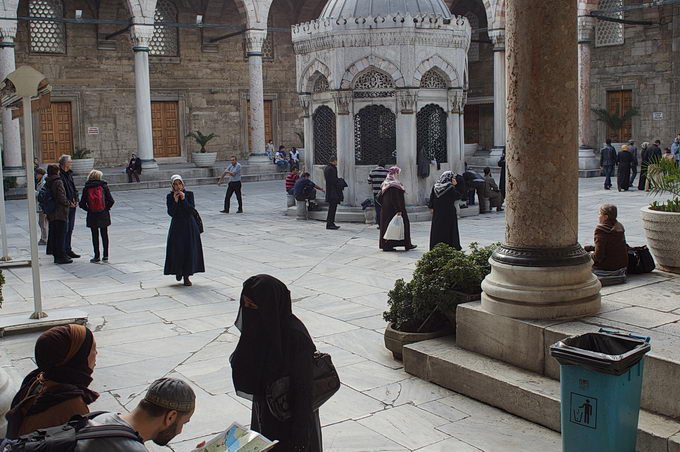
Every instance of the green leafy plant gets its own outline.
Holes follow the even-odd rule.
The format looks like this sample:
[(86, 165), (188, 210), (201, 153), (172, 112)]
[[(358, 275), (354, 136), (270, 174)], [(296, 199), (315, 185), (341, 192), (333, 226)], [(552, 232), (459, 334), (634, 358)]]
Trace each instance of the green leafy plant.
[(383, 318), (394, 325), (397, 330), (407, 332), (417, 332), (432, 331), (445, 325), (447, 321), (445, 312), (451, 310), (465, 298), (462, 294), (471, 295), (481, 293), (481, 283), (491, 270), (488, 260), (499, 244), (494, 244), (481, 248), (478, 243), (470, 243), (470, 253), (458, 251), (442, 242), (423, 255), (416, 265), (412, 280), (407, 283), (402, 279), (397, 280), (394, 287), (388, 294), (388, 310), (383, 314)]
[(619, 108), (615, 112), (611, 112), (606, 109), (598, 108), (591, 109), (595, 114), (598, 120), (602, 122), (607, 126), (609, 130), (617, 134), (622, 130), (627, 122), (639, 114), (638, 110), (634, 108), (629, 109), (625, 114), (621, 115)]
[(652, 195), (658, 195), (669, 194), (673, 197), (665, 202), (660, 203), (656, 201), (651, 203), (650, 208), (652, 210), (670, 212), (680, 212), (680, 169), (673, 160), (661, 159), (656, 159), (647, 165), (647, 178)]
[(301, 148), (305, 146), (305, 137), (303, 132), (297, 131), (295, 133), (297, 136), (301, 144)]
[(186, 136), (188, 138), (193, 138), (200, 147), (200, 153), (207, 153), (205, 148), (208, 143), (215, 138), (219, 136), (213, 133), (206, 135), (197, 130), (198, 131), (188, 133)]
[(86, 148), (76, 146), (71, 156), (72, 159), (74, 160), (90, 158), (89, 155), (91, 155), (92, 151)]

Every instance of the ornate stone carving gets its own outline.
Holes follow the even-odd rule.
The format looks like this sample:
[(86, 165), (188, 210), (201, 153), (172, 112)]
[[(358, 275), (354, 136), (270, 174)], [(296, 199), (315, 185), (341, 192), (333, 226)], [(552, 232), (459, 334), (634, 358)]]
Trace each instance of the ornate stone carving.
[(579, 44), (584, 44), (593, 42), (594, 37), (594, 31), (595, 25), (594, 18), (586, 16), (578, 16), (578, 40)]
[(142, 49), (149, 49), (150, 44), (154, 34), (154, 27), (150, 26), (140, 25), (133, 25), (131, 29), (131, 39), (132, 37), (133, 48)]
[(488, 32), (489, 36), (493, 43), (494, 47), (494, 51), (500, 51), (505, 50), (505, 30), (492, 30)]
[(581, 265), (589, 263), (591, 259), (588, 253), (582, 248), (580, 244), (565, 248), (525, 248), (515, 247), (503, 244), (494, 251), (492, 258), (494, 261), (505, 264), (526, 267), (557, 267)]
[(302, 108), (304, 117), (307, 118), (311, 116), (312, 112), (311, 113), (312, 105), (312, 98), (311, 94), (307, 93), (302, 93), (300, 94), (299, 95), (299, 101)]
[(409, 89), (401, 89), (397, 91), (397, 98), (400, 112), (403, 114), (413, 114), (414, 112), (417, 101), (417, 95), (418, 91)]
[(458, 88), (456, 89), (451, 89), (448, 91), (449, 107), (449, 111), (454, 114), (463, 114), (465, 105), (467, 100), (467, 92), (462, 89)]
[(246, 51), (248, 55), (261, 55), (264, 42), (267, 36), (267, 30), (255, 29), (246, 31), (245, 37), (246, 47)]
[(336, 107), (336, 111), (338, 115), (349, 115), (352, 102), (353, 96), (351, 91), (335, 91), (333, 95)]

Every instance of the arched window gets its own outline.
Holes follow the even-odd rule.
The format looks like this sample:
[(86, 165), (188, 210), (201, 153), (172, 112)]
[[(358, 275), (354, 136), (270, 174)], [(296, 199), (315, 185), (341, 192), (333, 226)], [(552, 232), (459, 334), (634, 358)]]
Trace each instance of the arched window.
[(420, 83), (420, 88), (441, 89), (447, 89), (447, 83), (444, 77), (434, 67), (425, 73), (422, 77)]
[(475, 62), (479, 61), (479, 31), (480, 26), (478, 16), (471, 12), (465, 13), (465, 16), (469, 22), (472, 30), (470, 47), (468, 53), (468, 62)]
[(371, 105), (361, 109), (355, 116), (354, 121), (355, 149), (355, 163), (358, 165), (374, 165), (380, 162), (387, 164), (396, 164), (396, 115), (389, 109), (380, 105)]
[(355, 98), (368, 98), (391, 97), (395, 97), (395, 83), (389, 75), (381, 71), (374, 69), (370, 69), (360, 74), (355, 80), (353, 84)]
[(325, 165), (329, 163), (331, 157), (336, 154), (336, 115), (328, 106), (321, 106), (317, 108), (312, 117), (313, 123), (314, 149), (314, 164), (319, 165)]
[(434, 160), (440, 163), (447, 163), (447, 114), (442, 108), (434, 104), (429, 104), (420, 110), (417, 115), (417, 147), (418, 151), (424, 150), (424, 154), (430, 160)]
[[(158, 56), (178, 56), (178, 29), (174, 27), (155, 26), (153, 36), (149, 47), (151, 55)], [(169, 0), (158, 0), (155, 12), (155, 22), (168, 23), (177, 23), (177, 9), (174, 3)]]
[[(40, 53), (45, 53), (62, 54), (66, 52), (64, 23), (45, 21), (30, 21), (30, 46), (31, 52)], [(29, 16), (34, 17), (59, 18), (63, 18), (63, 4), (61, 0), (30, 0), (29, 5)]]
[(313, 91), (314, 93), (318, 93), (325, 92), (330, 90), (330, 88), (328, 80), (323, 74), (317, 73), (317, 76), (314, 82), (313, 87)]
[[(599, 20), (596, 22), (595, 37), (595, 43), (596, 47), (619, 45), (624, 44), (624, 23), (611, 22)], [(614, 9), (623, 7), (623, 0), (600, 0), (598, 6), (598, 10), (603, 10)], [(606, 15), (609, 17), (617, 19), (623, 19), (624, 15), (623, 12), (617, 12)]]

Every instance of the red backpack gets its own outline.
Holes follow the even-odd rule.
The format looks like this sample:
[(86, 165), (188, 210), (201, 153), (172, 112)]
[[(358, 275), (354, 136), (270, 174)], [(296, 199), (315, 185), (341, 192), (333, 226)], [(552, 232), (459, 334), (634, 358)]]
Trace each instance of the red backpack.
[(90, 212), (100, 212), (105, 210), (105, 198), (104, 193), (103, 186), (99, 185), (100, 186), (92, 187), (88, 188), (87, 193), (87, 201), (88, 207)]

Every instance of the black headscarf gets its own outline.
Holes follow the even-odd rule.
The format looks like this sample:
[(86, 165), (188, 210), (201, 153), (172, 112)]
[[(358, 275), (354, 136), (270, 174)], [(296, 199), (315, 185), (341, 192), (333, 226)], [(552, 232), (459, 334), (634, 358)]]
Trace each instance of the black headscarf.
[[(249, 399), (264, 395), (266, 386), (289, 373), (287, 358), (292, 340), (291, 336), (292, 330), (297, 330), (310, 337), (305, 327), (292, 313), (290, 292), (284, 283), (269, 275), (262, 274), (251, 277), (244, 282), (240, 302), (241, 306), (235, 325), (242, 332), (237, 346), (230, 359), (234, 386), (238, 395)], [(258, 309), (244, 308), (244, 295), (257, 305)]]
[[(27, 375), (12, 402), (11, 409), (6, 416), (8, 423), (8, 437), (12, 437), (21, 426), (24, 417), (40, 413), (67, 400), (79, 397), (87, 404), (94, 402), (100, 394), (87, 388), (92, 381), (93, 369), (89, 368), (88, 358), (94, 343), (92, 332), (84, 326), (72, 324), (52, 328), (41, 335), (36, 342), (35, 357), (38, 368)], [(43, 390), (46, 380), (60, 384), (48, 392)]]

